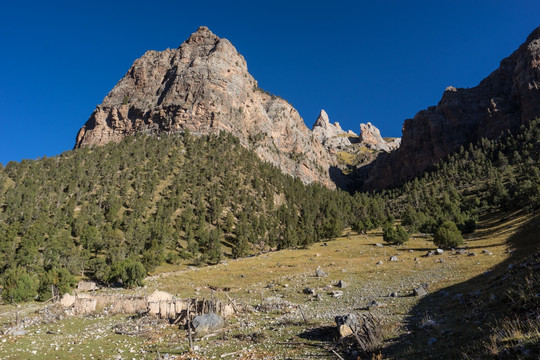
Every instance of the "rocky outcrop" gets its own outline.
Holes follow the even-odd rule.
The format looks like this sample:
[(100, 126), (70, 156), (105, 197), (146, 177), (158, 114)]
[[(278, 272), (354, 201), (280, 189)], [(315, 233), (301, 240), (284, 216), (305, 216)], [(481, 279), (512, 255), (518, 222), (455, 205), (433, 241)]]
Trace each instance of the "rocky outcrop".
[(335, 158), (317, 138), (313, 136), (298, 113), (287, 101), (262, 91), (248, 71), (246, 62), (230, 42), (215, 35), (207, 27), (201, 27), (177, 49), (168, 49), (164, 51), (149, 51), (136, 61), (125, 75), (95, 110), (77, 135), (75, 148), (121, 141), (124, 137), (138, 133), (173, 133), (188, 130), (196, 134), (216, 133), (222, 131), (230, 132), (239, 138), (243, 145), (253, 150), (264, 160), (278, 166), (285, 172), (299, 178), (306, 183), (317, 181), (334, 188), (328, 171), (335, 162)]
[(368, 148), (374, 150), (390, 152), (392, 149), (390, 146), (381, 136), (379, 129), (377, 128), (369, 122), (366, 124), (360, 123), (360, 136), (359, 134), (360, 143)]
[(367, 177), (364, 187), (368, 190), (380, 189), (394, 186), (419, 174), (449, 154), (457, 150), (463, 145), (476, 141), (483, 137), (492, 139), (498, 137), (504, 131), (513, 130), (535, 118), (540, 116), (540, 28), (537, 28), (513, 54), (501, 61), (499, 68), (473, 88), (460, 88), (448, 87), (438, 105), (419, 112), (411, 119), (406, 120), (403, 126), (403, 134), (400, 148), (389, 154), (384, 154), (377, 159), (368, 170)]
[(328, 116), (324, 109), (321, 111), (317, 119), (312, 128), (313, 135), (319, 142), (326, 146), (329, 151), (334, 152), (346, 148), (351, 145), (351, 143), (348, 137), (352, 135), (342, 130), (338, 122), (331, 124)]

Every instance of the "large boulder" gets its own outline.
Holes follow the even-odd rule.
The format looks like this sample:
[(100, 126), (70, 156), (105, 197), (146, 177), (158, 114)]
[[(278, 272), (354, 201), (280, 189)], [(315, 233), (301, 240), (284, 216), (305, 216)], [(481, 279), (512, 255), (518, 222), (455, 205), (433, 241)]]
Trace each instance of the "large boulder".
[(356, 314), (349, 313), (341, 316), (335, 316), (335, 320), (340, 337), (346, 337), (353, 334), (353, 332), (356, 332), (360, 325), (358, 318)]
[(222, 328), (224, 324), (223, 318), (215, 313), (210, 313), (197, 316), (192, 320), (192, 325), (194, 330), (199, 334), (209, 333), (210, 332)]

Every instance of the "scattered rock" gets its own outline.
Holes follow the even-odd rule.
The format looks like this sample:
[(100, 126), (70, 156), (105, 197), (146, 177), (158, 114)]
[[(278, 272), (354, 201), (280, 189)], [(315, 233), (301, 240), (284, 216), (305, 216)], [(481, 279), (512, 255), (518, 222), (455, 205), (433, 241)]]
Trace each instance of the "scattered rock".
[(303, 293), (307, 295), (316, 295), (316, 294), (315, 290), (309, 287), (307, 287), (303, 289)]
[(383, 307), (387, 306), (386, 305), (386, 304), (379, 302), (375, 300), (371, 300), (366, 306), (367, 309)]
[(343, 291), (335, 290), (336, 291), (332, 291), (330, 294), (332, 297), (337, 298), (343, 296)]
[(221, 328), (224, 324), (223, 318), (215, 313), (210, 313), (197, 316), (192, 320), (192, 325), (194, 329), (198, 334), (207, 333)]
[(384, 263), (381, 261), (379, 261), (375, 264), (377, 265), (381, 265)]
[(425, 257), (429, 257), (434, 255), (434, 252), (433, 251), (429, 251), (423, 256)]
[(318, 301), (322, 301), (323, 299), (323, 298), (321, 294), (317, 294), (316, 299)]
[(375, 246), (378, 247), (383, 247), (383, 244), (379, 243), (376, 243)]
[(473, 252), (471, 252), (467, 255), (470, 256), (477, 256), (477, 254)]
[(389, 294), (390, 295), (388, 296), (393, 298), (398, 297), (398, 294), (395, 292), (393, 292)]
[(414, 296), (424, 296), (428, 294), (428, 286), (427, 284), (423, 284), (418, 287), (413, 289)]
[(316, 269), (315, 273), (316, 277), (326, 277), (327, 275), (322, 269), (318, 268), (319, 269)]
[(339, 281), (336, 286), (340, 288), (344, 288), (348, 286), (347, 285), (343, 280), (339, 280)]
[(458, 248), (457, 253), (461, 255), (467, 254), (467, 251), (464, 249), (459, 249)]
[(438, 339), (433, 337), (431, 338), (429, 338), (428, 343), (429, 346), (432, 346), (436, 341), (437, 343)]
[(331, 285), (326, 285), (326, 286), (322, 288), (322, 290), (328, 292), (332, 291), (334, 287)]
[(23, 328), (19, 326), (18, 326), (7, 329), (4, 333), (6, 335), (19, 336), (23, 336), (27, 334), (29, 332)]
[(398, 260), (397, 256), (393, 256), (388, 259), (392, 262), (397, 262)]
[(437, 255), (443, 255), (444, 251), (444, 250), (438, 248), (438, 250), (437, 248), (435, 252), (436, 254)]
[(420, 325), (419, 326), (420, 329), (434, 329), (438, 325), (437, 322), (432, 319), (427, 319), (423, 321), (422, 321)]

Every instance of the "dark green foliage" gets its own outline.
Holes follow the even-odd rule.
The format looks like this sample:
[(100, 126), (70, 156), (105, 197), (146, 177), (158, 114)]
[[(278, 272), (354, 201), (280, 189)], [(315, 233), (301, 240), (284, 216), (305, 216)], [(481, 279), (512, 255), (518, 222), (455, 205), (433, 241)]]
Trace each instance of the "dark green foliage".
[(450, 221), (445, 221), (437, 227), (434, 233), (433, 237), (434, 243), (437, 247), (445, 249), (455, 248), (463, 244), (463, 238), (459, 230), (454, 222)]
[(401, 245), (409, 240), (409, 235), (403, 227), (399, 225), (393, 226), (392, 223), (386, 223), (383, 229), (383, 237), (384, 241), (390, 244), (397, 245)]
[(7, 270), (2, 277), (2, 297), (5, 302), (16, 303), (31, 300), (36, 296), (37, 292), (38, 282), (35, 276), (31, 276), (23, 267), (15, 267)]
[(146, 271), (144, 266), (140, 262), (129, 259), (122, 260), (124, 261), (116, 263), (111, 266), (110, 272), (108, 276), (108, 283), (120, 282), (126, 287), (130, 288), (143, 285), (143, 280), (146, 275)]
[(42, 273), (39, 277), (38, 300), (43, 301), (50, 300), (53, 296), (61, 296), (64, 294), (69, 292), (75, 284), (75, 279), (71, 273), (65, 268), (58, 268)]

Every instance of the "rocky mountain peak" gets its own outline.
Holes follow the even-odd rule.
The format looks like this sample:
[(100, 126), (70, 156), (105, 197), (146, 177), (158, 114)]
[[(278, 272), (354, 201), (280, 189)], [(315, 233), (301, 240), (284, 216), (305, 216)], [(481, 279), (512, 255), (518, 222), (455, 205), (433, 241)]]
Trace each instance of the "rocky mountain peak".
[(204, 26), (200, 26), (195, 33), (192, 34), (185, 42), (185, 44), (210, 44), (214, 43), (214, 44), (220, 40), (220, 38), (211, 31), (208, 27)]
[(312, 127), (313, 130), (316, 127), (321, 127), (326, 128), (330, 126), (330, 123), (328, 115), (324, 109), (321, 109), (320, 113)]
[(314, 137), (324, 145), (325, 145), (330, 152), (335, 152), (335, 151), (344, 149), (346, 147), (351, 145), (347, 132), (343, 131), (338, 122), (331, 124), (328, 115), (325, 110), (321, 110), (319, 115), (312, 128), (313, 133)]
[(149, 51), (135, 61), (129, 70), (92, 114), (77, 136), (75, 147), (101, 145), (111, 142), (117, 142), (128, 136), (141, 132), (148, 134), (181, 132), (188, 130), (195, 134), (205, 134), (226, 131), (235, 135), (245, 147), (251, 148), (263, 159), (281, 168), (284, 172), (299, 178), (306, 183), (316, 181), (335, 188), (328, 171), (335, 162), (335, 158), (309, 130), (296, 110), (288, 102), (259, 89), (257, 83), (248, 71), (245, 60), (228, 40), (220, 38), (205, 27), (201, 27), (177, 49), (169, 49), (162, 51)]

